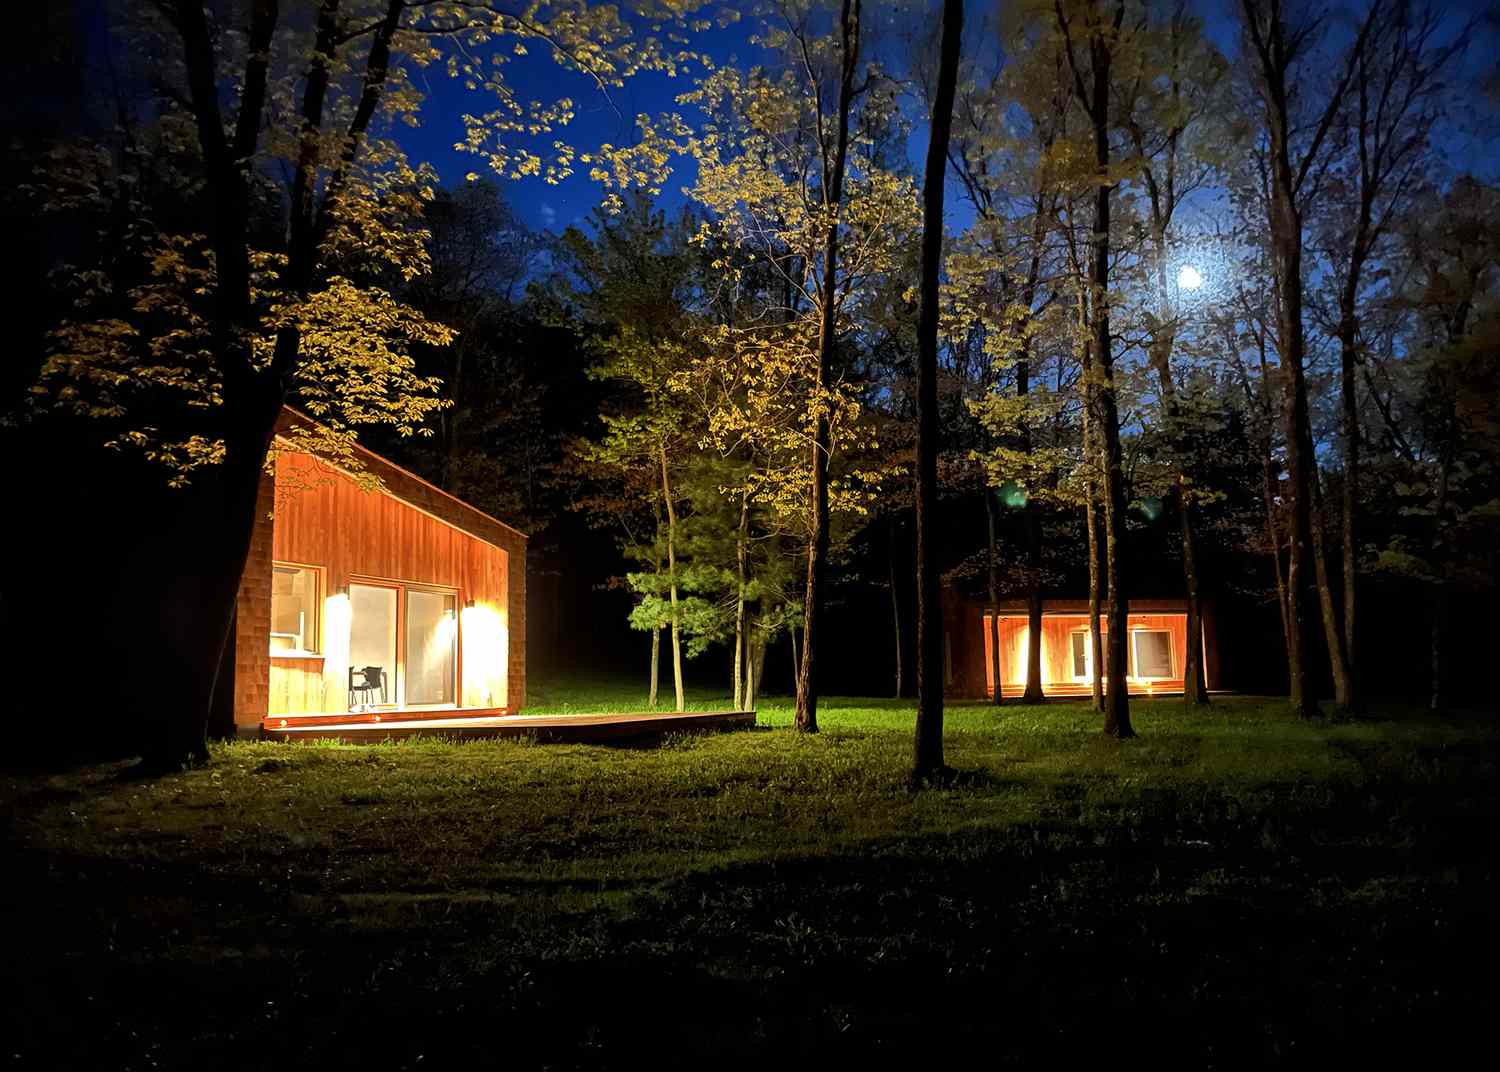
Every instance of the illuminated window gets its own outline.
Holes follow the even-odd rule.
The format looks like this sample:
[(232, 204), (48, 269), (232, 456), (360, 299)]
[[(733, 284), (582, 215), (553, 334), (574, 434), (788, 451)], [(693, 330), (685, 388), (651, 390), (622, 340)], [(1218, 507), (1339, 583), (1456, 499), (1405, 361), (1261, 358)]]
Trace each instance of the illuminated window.
[(1089, 633), (1081, 631), (1071, 632), (1070, 641), (1070, 649), (1072, 665), (1072, 676), (1076, 679), (1091, 679)]
[(270, 650), (274, 654), (312, 654), (318, 650), (319, 571), (315, 568), (274, 564), (272, 577)]
[(1136, 630), (1131, 633), (1134, 665), (1134, 677), (1142, 679), (1173, 678), (1173, 668), (1171, 634), (1166, 630)]

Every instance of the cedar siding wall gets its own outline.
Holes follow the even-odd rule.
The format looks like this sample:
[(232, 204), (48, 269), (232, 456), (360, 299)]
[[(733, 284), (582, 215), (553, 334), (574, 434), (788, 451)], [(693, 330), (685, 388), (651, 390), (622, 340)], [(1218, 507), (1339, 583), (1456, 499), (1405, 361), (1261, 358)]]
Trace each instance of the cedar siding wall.
[[(348, 475), (305, 454), (283, 453), (277, 457), (273, 498), (269, 476), (263, 485), (262, 504), (275, 518), (259, 520), (240, 596), (236, 678), (236, 723), (244, 732), (269, 715), (345, 712), (348, 708), (348, 616), (346, 586), (352, 581), (388, 581), (457, 591), (459, 705), (472, 708), (521, 707), (525, 698), (525, 537), (374, 455), (361, 451), (361, 462), (384, 483), (385, 491), (366, 492)], [(318, 657), (269, 655), (271, 565), (274, 560), (321, 570), (321, 620), (318, 626)]]
[[(1042, 652), (1042, 685), (1048, 695), (1087, 695), (1091, 687), (1090, 678), (1078, 679), (1074, 677), (1071, 655), (1071, 635), (1076, 632), (1088, 632), (1089, 619), (1087, 613), (1061, 613), (1049, 610), (1043, 617)], [(1162, 611), (1155, 613), (1130, 613), (1129, 629), (1165, 630), (1170, 633), (1172, 649), (1172, 677), (1146, 680), (1128, 679), (1128, 688), (1132, 695), (1182, 692), (1187, 639), (1185, 612)], [(1000, 618), (1001, 679), (1003, 696), (1021, 696), (1025, 685), (1028, 623), (1024, 614), (1002, 608)], [(984, 670), (980, 695), (993, 696), (991, 621), (992, 611), (982, 610), (980, 614), (979, 636), (966, 645), (982, 657)], [(1107, 646), (1108, 620), (1106, 615), (1102, 623)], [(1210, 653), (1210, 666), (1217, 664)]]

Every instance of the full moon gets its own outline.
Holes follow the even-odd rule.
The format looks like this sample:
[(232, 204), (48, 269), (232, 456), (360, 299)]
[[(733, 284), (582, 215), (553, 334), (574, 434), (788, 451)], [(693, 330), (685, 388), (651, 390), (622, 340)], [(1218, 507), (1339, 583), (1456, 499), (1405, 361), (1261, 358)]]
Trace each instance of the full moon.
[(1204, 283), (1200, 273), (1194, 266), (1186, 265), (1179, 270), (1177, 280), (1180, 288), (1191, 290), (1199, 288)]

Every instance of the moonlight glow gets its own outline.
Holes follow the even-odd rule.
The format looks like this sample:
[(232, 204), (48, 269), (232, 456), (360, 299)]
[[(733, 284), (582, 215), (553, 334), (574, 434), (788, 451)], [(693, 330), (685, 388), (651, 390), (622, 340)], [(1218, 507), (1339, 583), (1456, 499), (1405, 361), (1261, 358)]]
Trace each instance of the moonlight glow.
[(1179, 271), (1177, 279), (1179, 286), (1184, 289), (1191, 290), (1199, 288), (1203, 282), (1200, 272), (1194, 267), (1190, 265), (1184, 265)]

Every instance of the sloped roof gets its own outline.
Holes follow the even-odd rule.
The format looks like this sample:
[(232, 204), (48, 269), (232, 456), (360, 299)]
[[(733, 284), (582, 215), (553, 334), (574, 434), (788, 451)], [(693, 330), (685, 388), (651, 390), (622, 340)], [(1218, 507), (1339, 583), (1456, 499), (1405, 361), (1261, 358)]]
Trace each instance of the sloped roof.
[[(518, 529), (482, 511), (382, 456), (355, 443), (353, 450), (367, 470), (381, 480), (386, 493), (406, 504), (501, 549), (524, 552), (529, 537)], [(315, 425), (315, 420), (290, 406), (284, 406), (277, 431), (296, 424)], [(320, 459), (321, 463), (337, 468), (330, 463)]]

